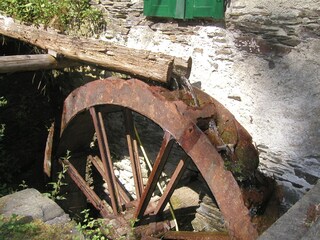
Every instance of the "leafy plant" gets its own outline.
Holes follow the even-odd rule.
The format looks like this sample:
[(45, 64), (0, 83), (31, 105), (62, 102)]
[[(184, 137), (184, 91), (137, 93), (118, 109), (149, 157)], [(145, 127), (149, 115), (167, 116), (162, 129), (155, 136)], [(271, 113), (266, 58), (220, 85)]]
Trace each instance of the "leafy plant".
[(90, 216), (89, 209), (85, 209), (80, 213), (83, 214), (83, 221), (78, 223), (77, 228), (85, 237), (94, 240), (107, 240), (106, 235), (108, 235), (109, 234), (110, 226), (106, 227), (103, 219), (95, 219), (91, 217)]
[[(58, 172), (57, 179), (57, 181), (48, 183), (48, 185), (50, 185), (52, 186), (52, 190), (48, 193), (44, 193), (44, 195), (55, 201), (56, 200), (62, 200), (66, 199), (65, 196), (61, 195), (60, 194), (61, 187), (67, 185), (67, 184), (62, 181), (65, 179), (65, 175), (68, 169), (68, 166), (62, 162), (62, 171)], [(67, 151), (67, 153), (65, 157), (62, 159), (69, 160), (70, 158), (70, 151)]]
[(38, 25), (42, 24), (46, 26), (53, 27), (62, 31), (75, 34), (87, 35), (91, 36), (104, 29), (106, 24), (102, 12), (97, 9), (91, 8), (89, 0), (13, 0), (0, 0), (0, 10), (10, 16), (21, 21)]
[[(1, 143), (1, 142), (4, 136), (5, 126), (5, 124), (1, 123), (0, 124), (0, 145)], [(7, 100), (3, 97), (0, 97), (0, 107), (2, 107), (6, 105), (7, 104)], [(1, 144), (0, 146), (0, 151), (1, 149)]]
[(5, 106), (7, 104), (7, 100), (2, 96), (0, 98), (0, 107)]
[(6, 218), (2, 215), (0, 215), (0, 230), (1, 234), (0, 239), (17, 239), (26, 237), (27, 233), (31, 235), (35, 235), (39, 230), (39, 228), (33, 224), (31, 223), (25, 222), (24, 218), (18, 217), (17, 215), (13, 215), (9, 218)]
[(26, 184), (25, 180), (21, 180), (23, 181), (19, 184), (19, 186), (23, 191), (23, 189), (27, 189), (28, 187), (27, 182)]
[[(15, 192), (20, 189), (12, 188), (14, 187), (10, 186), (6, 183), (0, 183), (0, 197), (2, 197), (6, 195), (11, 194)], [(19, 184), (19, 188), (23, 190), (24, 189), (28, 188), (28, 186), (24, 180)]]
[(86, 163), (85, 176), (85, 180), (89, 187), (93, 188), (93, 180), (94, 182), (93, 178), (92, 165), (93, 165), (91, 160), (88, 156)]
[(236, 179), (237, 180), (240, 182), (242, 182), (244, 180), (243, 175), (243, 170), (244, 168), (243, 163), (235, 161), (234, 162), (228, 159), (224, 159), (224, 166), (226, 170), (231, 171)]
[(12, 187), (5, 183), (1, 183), (0, 186), (0, 197), (2, 197), (9, 194), (13, 193), (14, 191)]

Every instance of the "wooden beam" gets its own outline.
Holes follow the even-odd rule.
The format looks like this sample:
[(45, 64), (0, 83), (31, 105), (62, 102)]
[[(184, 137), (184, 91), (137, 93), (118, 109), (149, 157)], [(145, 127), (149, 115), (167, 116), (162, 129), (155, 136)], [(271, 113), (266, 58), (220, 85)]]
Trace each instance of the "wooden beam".
[[(10, 18), (0, 15), (0, 34), (23, 41), (44, 49), (50, 49), (68, 58), (100, 66), (112, 71), (128, 74), (133, 77), (163, 82), (167, 82), (171, 77), (174, 71), (175, 63), (175, 57), (160, 53), (156, 53), (148, 51), (134, 49), (108, 42), (93, 39), (81, 38), (60, 34), (53, 30), (48, 29), (46, 30), (40, 27), (30, 26), (24, 25)], [(190, 58), (182, 64), (179, 58), (179, 69), (184, 68), (188, 68), (184, 72), (190, 73)]]
[(58, 60), (52, 56), (48, 54), (37, 54), (33, 55), (24, 55), (4, 56), (0, 56), (0, 73), (8, 73), (26, 71), (34, 71), (52, 69), (67, 68), (65, 67), (79, 66), (80, 64), (74, 61), (64, 59)]

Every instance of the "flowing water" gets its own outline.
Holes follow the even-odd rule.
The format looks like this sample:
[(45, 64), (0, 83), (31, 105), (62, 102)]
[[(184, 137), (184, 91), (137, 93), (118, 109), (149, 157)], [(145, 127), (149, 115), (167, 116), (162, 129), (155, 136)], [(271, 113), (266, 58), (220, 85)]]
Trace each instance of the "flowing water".
[(194, 106), (199, 107), (199, 102), (195, 93), (193, 87), (190, 82), (189, 79), (183, 76), (181, 76), (181, 84), (184, 90), (191, 95), (194, 102)]

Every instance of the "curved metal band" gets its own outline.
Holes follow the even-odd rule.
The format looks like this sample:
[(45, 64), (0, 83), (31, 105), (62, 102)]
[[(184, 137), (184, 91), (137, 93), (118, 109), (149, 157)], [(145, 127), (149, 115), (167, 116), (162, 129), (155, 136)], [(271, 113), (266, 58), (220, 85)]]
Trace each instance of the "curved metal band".
[[(109, 79), (99, 80), (89, 83), (75, 90), (69, 95), (65, 101), (61, 124), (61, 133), (63, 139), (63, 133), (68, 127), (77, 114), (93, 106), (106, 104), (119, 106), (129, 108), (151, 119), (166, 131), (172, 135), (191, 158), (203, 176), (214, 196), (224, 217), (230, 235), (238, 239), (257, 239), (257, 232), (250, 220), (248, 209), (245, 207), (241, 192), (239, 187), (231, 172), (225, 170), (223, 160), (207, 137), (196, 125), (194, 115), (199, 109), (192, 109), (181, 101), (171, 96), (169, 91), (160, 87), (150, 86), (145, 83), (135, 79), (125, 80), (110, 78)], [(215, 109), (203, 109), (210, 115), (214, 114)], [(206, 101), (217, 102), (207, 95), (205, 95)]]

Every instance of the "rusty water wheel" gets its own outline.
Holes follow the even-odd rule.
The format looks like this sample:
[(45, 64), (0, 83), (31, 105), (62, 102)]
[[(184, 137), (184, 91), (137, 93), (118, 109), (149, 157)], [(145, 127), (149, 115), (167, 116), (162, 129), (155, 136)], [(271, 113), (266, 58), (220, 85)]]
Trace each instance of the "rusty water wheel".
[[(149, 85), (136, 79), (126, 80), (111, 78), (91, 82), (73, 91), (65, 100), (61, 123), (60, 141), (58, 146), (57, 155), (64, 164), (68, 165), (68, 174), (88, 200), (100, 213), (103, 218), (116, 219), (120, 224), (131, 221), (136, 219), (136, 229), (141, 230), (140, 234), (146, 233), (150, 236), (154, 236), (164, 228), (155, 226), (158, 221), (166, 228), (160, 217), (186, 168), (189, 157), (201, 174), (218, 204), (223, 215), (230, 239), (257, 239), (257, 232), (251, 223), (248, 210), (244, 205), (241, 192), (231, 172), (225, 169), (223, 160), (216, 149), (197, 125), (197, 120), (212, 117), (221, 106), (214, 100), (203, 92), (197, 92), (204, 102), (198, 107), (192, 107), (165, 88)], [(121, 130), (125, 139), (134, 180), (135, 194), (129, 194), (114, 172), (113, 154), (109, 140), (109, 135), (106, 118), (115, 112), (120, 113), (123, 119), (123, 126)], [(153, 162), (153, 167), (145, 184), (141, 172), (138, 145), (134, 129), (134, 122), (133, 113), (149, 119), (162, 129), (163, 136), (160, 148)], [(152, 196), (156, 189), (161, 174), (166, 164), (172, 148), (175, 143), (188, 157), (179, 160), (167, 185), (156, 205), (152, 202)], [(101, 183), (105, 182), (104, 195), (94, 183), (94, 188), (88, 184), (84, 169), (88, 160), (92, 163)], [(170, 232), (164, 235), (164, 239), (215, 239), (211, 234), (178, 232), (172, 233)], [(97, 141), (98, 151), (93, 151), (89, 146), (95, 137)], [(70, 159), (61, 158), (70, 150)], [(216, 235), (216, 239), (222, 236)]]

